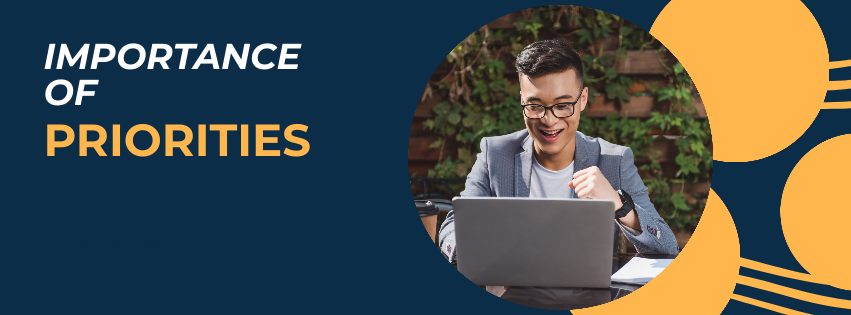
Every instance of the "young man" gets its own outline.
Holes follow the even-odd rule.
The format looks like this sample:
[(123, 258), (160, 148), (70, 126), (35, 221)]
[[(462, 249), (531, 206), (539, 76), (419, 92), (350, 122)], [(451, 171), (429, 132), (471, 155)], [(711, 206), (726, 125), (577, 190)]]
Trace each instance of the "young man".
[[(580, 117), (588, 98), (588, 90), (583, 81), (583, 65), (577, 52), (563, 38), (536, 42), (526, 47), (517, 57), (516, 68), (519, 74), (521, 103), (526, 129), (508, 135), (486, 138), (481, 141), (481, 148), (461, 196), (606, 199), (614, 202), (615, 219), (613, 232), (620, 228), (641, 254), (677, 254), (678, 247), (673, 233), (656, 211), (648, 196), (647, 189), (638, 174), (630, 148), (609, 143), (604, 140), (587, 136), (577, 131)], [(456, 250), (453, 212), (450, 212), (439, 233), (441, 250), (454, 264)]]

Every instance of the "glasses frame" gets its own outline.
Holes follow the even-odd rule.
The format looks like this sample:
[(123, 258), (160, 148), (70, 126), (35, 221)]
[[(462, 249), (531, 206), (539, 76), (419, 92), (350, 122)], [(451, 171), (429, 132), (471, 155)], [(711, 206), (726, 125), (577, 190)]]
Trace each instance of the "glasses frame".
[[(522, 110), (524, 116), (530, 119), (541, 119), (546, 116), (548, 109), (552, 113), (554, 117), (559, 118), (566, 118), (570, 117), (576, 113), (575, 109), (575, 105), (581, 100), (582, 93), (584, 92), (584, 88), (580, 90), (579, 97), (573, 102), (558, 103), (550, 106), (545, 106), (538, 104), (521, 104)], [(542, 106), (544, 109), (544, 114), (540, 117), (536, 118), (530, 117), (525, 113), (526, 106), (532, 106), (530, 105)], [(554, 111), (554, 107), (561, 105), (569, 105), (571, 109), (571, 114), (567, 116), (561, 117), (557, 116)]]

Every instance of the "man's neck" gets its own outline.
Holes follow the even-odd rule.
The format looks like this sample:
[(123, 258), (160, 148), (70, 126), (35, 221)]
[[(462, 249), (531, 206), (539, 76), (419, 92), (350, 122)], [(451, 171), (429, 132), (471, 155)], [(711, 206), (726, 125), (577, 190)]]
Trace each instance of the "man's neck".
[(562, 151), (556, 154), (549, 154), (542, 152), (535, 144), (534, 151), (535, 158), (540, 165), (549, 170), (556, 171), (562, 170), (568, 167), (574, 160), (576, 148), (576, 139), (574, 136), (568, 144), (564, 147)]

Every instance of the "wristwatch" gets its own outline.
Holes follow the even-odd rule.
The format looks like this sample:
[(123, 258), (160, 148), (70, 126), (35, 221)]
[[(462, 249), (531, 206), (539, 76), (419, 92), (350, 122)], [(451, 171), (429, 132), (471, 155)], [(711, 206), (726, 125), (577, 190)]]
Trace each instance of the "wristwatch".
[(630, 195), (626, 192), (622, 190), (617, 190), (618, 193), (623, 204), (623, 206), (615, 212), (615, 218), (618, 219), (625, 217), (631, 211), (635, 208), (634, 203)]

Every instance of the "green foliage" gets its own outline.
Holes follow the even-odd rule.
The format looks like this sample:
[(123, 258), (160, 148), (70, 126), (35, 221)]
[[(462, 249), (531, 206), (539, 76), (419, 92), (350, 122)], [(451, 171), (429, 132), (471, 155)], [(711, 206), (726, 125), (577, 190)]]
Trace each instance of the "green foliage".
[(428, 171), (428, 177), (442, 177), (440, 178), (449, 177), (455, 177), (457, 167), (461, 165), (462, 161), (460, 160), (454, 160), (449, 156), (440, 163), (436, 164), (434, 168)]
[[(472, 166), (482, 138), (507, 134), (525, 128), (519, 97), (519, 87), (505, 77), (506, 69), (525, 46), (540, 39), (555, 36), (569, 37), (583, 56), (585, 84), (589, 89), (589, 103), (593, 103), (594, 96), (603, 96), (622, 104), (631, 100), (630, 87), (641, 80), (636, 76), (619, 73), (617, 64), (624, 61), (628, 50), (654, 49), (659, 54), (661, 63), (666, 49), (645, 31), (612, 14), (597, 10), (571, 6), (546, 6), (526, 10), (515, 20), (513, 29), (492, 31), (485, 27), (470, 35), (449, 53), (447, 60), (453, 69), (441, 81), (429, 83), (426, 94), (440, 94), (445, 101), (433, 106), (434, 118), (424, 121), (424, 127), (439, 136), (431, 148), (440, 151), (441, 159), (427, 175), (431, 177), (465, 177)], [(692, 105), (694, 85), (683, 65), (677, 62), (668, 70), (668, 84), (661, 86), (651, 83), (642, 94), (654, 96), (656, 103), (669, 104), (667, 112), (655, 112), (647, 119), (624, 117), (610, 114), (604, 118), (582, 118), (578, 127), (580, 132), (632, 148), (641, 170), (651, 175), (643, 180), (658, 211), (674, 229), (694, 229), (700, 217), (706, 195), (686, 194), (683, 189), (685, 183), (705, 183), (711, 181), (712, 155), (708, 147), (711, 143), (708, 120), (695, 118), (691, 113), (697, 111)], [(675, 161), (661, 162), (661, 151), (652, 148), (659, 137), (675, 138), (677, 153)], [(602, 41), (613, 41), (617, 37), (617, 48), (613, 53), (604, 53)], [(676, 162), (676, 174), (665, 173), (662, 166)], [(450, 147), (458, 152), (443, 152)]]
[(586, 118), (581, 120), (589, 122), (588, 124), (581, 123), (578, 130), (586, 134), (602, 138), (612, 143), (626, 146), (631, 148), (636, 157), (642, 157), (646, 155), (646, 151), (653, 145), (653, 138), (649, 136), (652, 130), (652, 126), (646, 122), (638, 118), (621, 117), (616, 115), (609, 114), (604, 119), (596, 120)]

